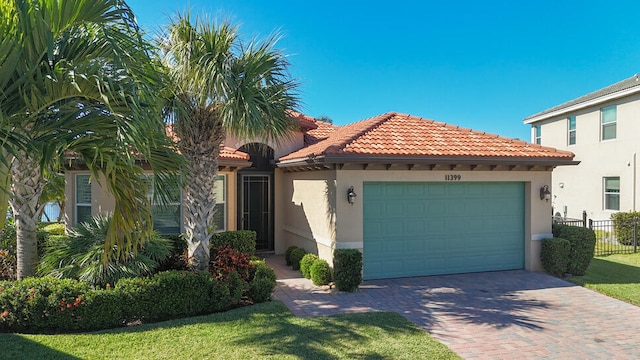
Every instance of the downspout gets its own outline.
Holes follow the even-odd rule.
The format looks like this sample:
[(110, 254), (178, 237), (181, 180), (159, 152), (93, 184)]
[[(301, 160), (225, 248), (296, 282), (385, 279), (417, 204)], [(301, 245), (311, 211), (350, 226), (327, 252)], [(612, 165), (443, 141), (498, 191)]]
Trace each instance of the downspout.
[(636, 196), (637, 190), (636, 186), (637, 180), (637, 155), (635, 151), (633, 154), (633, 205), (633, 212), (636, 212)]

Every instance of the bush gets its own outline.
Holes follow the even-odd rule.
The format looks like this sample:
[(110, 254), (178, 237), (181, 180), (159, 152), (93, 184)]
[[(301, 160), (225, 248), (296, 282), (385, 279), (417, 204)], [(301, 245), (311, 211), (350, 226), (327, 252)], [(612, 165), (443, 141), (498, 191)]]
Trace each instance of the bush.
[(299, 270), (300, 268), (300, 262), (307, 252), (303, 249), (301, 248), (297, 248), (293, 250), (292, 250), (290, 258), (291, 264), (293, 270)]
[(119, 259), (111, 259), (106, 265), (103, 261), (106, 235), (111, 222), (111, 216), (99, 215), (94, 217), (88, 222), (79, 224), (76, 228), (71, 230), (69, 236), (59, 235), (51, 235), (49, 242), (38, 268), (38, 274), (61, 278), (70, 278), (84, 281), (95, 287), (103, 287), (107, 284), (115, 284), (119, 279), (150, 275), (155, 271), (159, 264), (170, 256), (172, 249), (170, 241), (155, 233), (136, 251), (132, 250), (126, 253)]
[(330, 284), (331, 280), (331, 270), (328, 262), (322, 259), (316, 259), (312, 265), (310, 270), (310, 274), (313, 284), (318, 286)]
[(267, 265), (264, 260), (255, 260), (251, 262), (254, 266), (254, 274), (248, 288), (247, 295), (253, 303), (260, 303), (268, 300), (274, 289), (277, 284), (275, 271)]
[(244, 282), (249, 282), (251, 275), (253, 271), (253, 267), (247, 254), (239, 252), (229, 247), (225, 246), (220, 248), (215, 248), (216, 257), (210, 260), (209, 270), (215, 279), (226, 278), (230, 272), (236, 272)]
[(187, 243), (182, 235), (162, 235), (162, 237), (166, 239), (170, 242), (172, 246), (172, 250), (170, 255), (164, 260), (160, 261), (155, 271), (157, 272), (173, 270), (189, 270), (188, 261), (188, 254)]
[(128, 322), (137, 320), (148, 321), (164, 320), (180, 316), (203, 314), (210, 308), (210, 291), (208, 291), (212, 286), (213, 278), (205, 272), (179, 271), (169, 271), (156, 274), (148, 278), (129, 278), (121, 279), (116, 285), (115, 289), (123, 294), (127, 305), (125, 317)]
[(341, 291), (355, 292), (362, 281), (362, 253), (356, 249), (336, 249), (334, 252), (333, 264), (334, 262), (334, 281), (337, 289)]
[(108, 287), (104, 289), (91, 289), (86, 283), (71, 279), (57, 279), (49, 277), (27, 279), (14, 282), (0, 282), (0, 331), (26, 331), (95, 330), (123, 326), (129, 322), (138, 320), (155, 321), (227, 310), (239, 304), (243, 289), (243, 283), (238, 274), (234, 272), (229, 273), (226, 279), (215, 280), (208, 272), (171, 271), (159, 273), (149, 278), (121, 279), (115, 287)]
[(9, 252), (9, 250), (0, 248), (0, 281), (5, 280), (15, 280), (16, 276), (16, 265), (17, 263), (15, 255)]
[(314, 254), (309, 253), (304, 255), (302, 259), (300, 261), (300, 270), (304, 278), (311, 279), (311, 267), (316, 260), (318, 260), (318, 256)]
[[(256, 247), (256, 232), (249, 230), (240, 230), (238, 231), (230, 231), (215, 233), (211, 240), (210, 246), (212, 249), (225, 247), (229, 247), (236, 251), (243, 253), (251, 257), (255, 253)], [(211, 256), (212, 258), (216, 255), (212, 253)]]
[(66, 233), (66, 227), (64, 223), (49, 223), (48, 224), (44, 224), (41, 228), (42, 230), (50, 235), (65, 235)]
[(571, 243), (567, 240), (559, 238), (553, 238), (549, 239), (543, 239), (541, 246), (541, 262), (546, 272), (555, 276), (561, 277), (566, 273), (569, 260), (569, 255), (571, 247)]
[(633, 245), (634, 231), (637, 222), (640, 218), (640, 212), (619, 212), (611, 215), (611, 219), (613, 220), (614, 224), (614, 229), (616, 238), (619, 243), (623, 245)]
[(287, 267), (292, 265), (291, 260), (291, 254), (293, 251), (294, 250), (298, 248), (297, 246), (290, 246), (286, 249), (285, 254), (285, 259)]
[(557, 224), (553, 226), (553, 233), (554, 237), (568, 240), (570, 242), (571, 246), (567, 268), (567, 272), (573, 275), (582, 276), (586, 271), (595, 252), (596, 237), (594, 231), (587, 228)]

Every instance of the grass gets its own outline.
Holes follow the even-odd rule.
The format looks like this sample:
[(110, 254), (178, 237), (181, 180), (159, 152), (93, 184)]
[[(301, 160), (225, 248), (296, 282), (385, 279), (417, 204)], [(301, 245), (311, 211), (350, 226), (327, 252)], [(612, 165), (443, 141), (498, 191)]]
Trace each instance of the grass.
[(220, 359), (422, 359), (458, 359), (457, 355), (431, 337), (427, 333), (396, 313), (376, 312), (371, 313), (338, 315), (329, 317), (297, 318), (280, 301), (273, 301), (222, 313), (98, 332), (79, 334), (36, 335), (22, 334), (0, 334), (0, 359), (125, 359), (175, 359), (179, 358)]
[(584, 276), (579, 276), (568, 278), (567, 280), (574, 283), (597, 291), (609, 296), (640, 306), (640, 253), (634, 254), (621, 254), (611, 255), (604, 257), (597, 257), (592, 259), (591, 263)]

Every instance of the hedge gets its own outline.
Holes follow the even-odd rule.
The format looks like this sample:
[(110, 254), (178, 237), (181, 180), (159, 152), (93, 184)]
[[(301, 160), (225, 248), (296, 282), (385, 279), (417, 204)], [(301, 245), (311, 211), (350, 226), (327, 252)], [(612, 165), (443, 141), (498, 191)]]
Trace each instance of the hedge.
[(298, 248), (297, 246), (290, 246), (286, 249), (285, 254), (285, 261), (287, 266), (291, 266), (292, 265), (291, 260), (291, 254), (293, 251), (294, 250)]
[(291, 265), (293, 270), (299, 270), (300, 268), (300, 262), (302, 259), (307, 253), (305, 249), (299, 248), (295, 248), (291, 253), (290, 257)]
[(623, 245), (633, 245), (633, 241), (635, 225), (640, 217), (640, 212), (619, 212), (611, 215), (611, 219), (613, 220), (614, 224), (614, 229), (616, 238), (619, 243)]
[(216, 281), (208, 272), (175, 271), (161, 272), (149, 278), (121, 279), (114, 288), (98, 289), (91, 289), (86, 283), (70, 279), (57, 279), (49, 277), (31, 278), (14, 282), (5, 281), (0, 283), (0, 331), (17, 331), (38, 332), (82, 330), (95, 330), (123, 326), (132, 321), (157, 321), (227, 310), (239, 304), (244, 287), (243, 282), (237, 274), (233, 273), (226, 278)]
[(300, 261), (300, 271), (304, 278), (311, 279), (311, 266), (313, 265), (315, 261), (319, 259), (317, 255), (309, 253), (304, 255), (302, 259)]
[(269, 300), (270, 297), (277, 284), (275, 271), (267, 265), (264, 260), (253, 260), (251, 262), (254, 267), (254, 273), (250, 282), (246, 294), (253, 303), (260, 303)]
[(310, 272), (310, 276), (312, 281), (314, 285), (320, 286), (322, 285), (326, 285), (330, 283), (332, 279), (331, 274), (331, 270), (328, 262), (322, 259), (316, 259), (314, 263), (311, 265)]
[(355, 292), (362, 281), (362, 253), (356, 249), (336, 249), (334, 252), (333, 262), (334, 266), (334, 281), (337, 289), (341, 291)]
[(255, 231), (247, 230), (239, 230), (237, 231), (228, 231), (216, 233), (213, 236), (210, 243), (210, 248), (214, 249), (224, 247), (229, 247), (237, 251), (251, 256), (255, 253), (256, 247), (256, 240), (257, 236)]
[(559, 238), (552, 238), (548, 239), (543, 239), (541, 246), (541, 262), (546, 272), (555, 276), (562, 276), (566, 273), (569, 260), (569, 255), (571, 247), (571, 244), (568, 240)]
[(568, 261), (567, 272), (573, 275), (581, 276), (584, 275), (595, 252), (596, 237), (594, 231), (588, 228), (564, 225), (560, 224), (553, 224), (553, 233), (554, 237), (568, 240), (571, 245)]

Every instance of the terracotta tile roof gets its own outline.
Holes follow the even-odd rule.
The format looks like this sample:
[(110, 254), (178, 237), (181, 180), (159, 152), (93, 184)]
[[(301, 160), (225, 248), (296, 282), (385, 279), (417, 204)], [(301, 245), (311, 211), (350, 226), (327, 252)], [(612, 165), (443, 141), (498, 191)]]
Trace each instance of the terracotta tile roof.
[(305, 146), (312, 145), (317, 143), (325, 139), (339, 127), (330, 123), (317, 120), (316, 121), (317, 128), (307, 131), (304, 135), (304, 142)]
[(600, 99), (604, 101), (608, 99), (612, 96), (615, 97), (616, 95), (620, 96), (626, 92), (634, 88), (638, 88), (635, 90), (640, 90), (640, 74), (636, 74), (631, 77), (600, 89), (550, 108), (529, 116), (524, 119), (524, 123), (529, 123), (531, 119), (543, 117), (545, 115), (560, 112), (566, 109), (578, 107), (582, 104), (586, 105), (591, 103)]
[[(250, 156), (246, 153), (237, 150), (233, 148), (221, 145), (220, 153), (219, 155), (219, 159), (228, 160), (249, 160)], [(179, 139), (173, 129), (173, 124), (166, 124), (166, 132), (169, 137), (176, 143)]]
[(405, 114), (392, 112), (333, 129), (326, 134), (326, 138), (278, 159), (282, 161), (334, 155), (360, 157), (387, 157), (472, 158), (508, 158), (573, 160), (573, 153), (499, 136)]
[(309, 130), (317, 128), (316, 121), (313, 117), (309, 116), (293, 110), (289, 110), (286, 112), (290, 115), (289, 116), (295, 119), (298, 125), (301, 129), (302, 131)]

